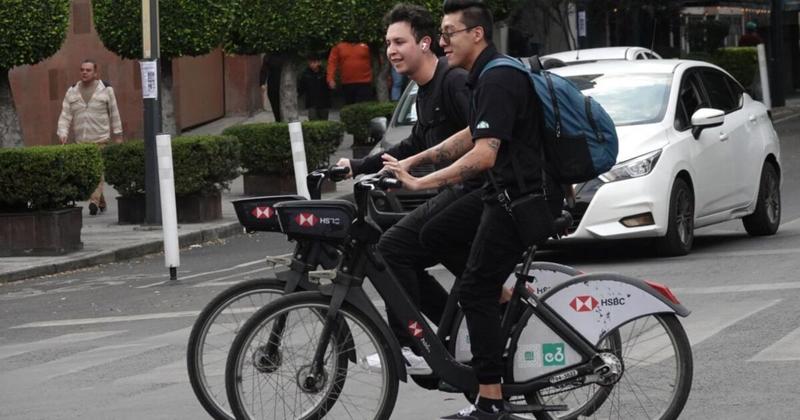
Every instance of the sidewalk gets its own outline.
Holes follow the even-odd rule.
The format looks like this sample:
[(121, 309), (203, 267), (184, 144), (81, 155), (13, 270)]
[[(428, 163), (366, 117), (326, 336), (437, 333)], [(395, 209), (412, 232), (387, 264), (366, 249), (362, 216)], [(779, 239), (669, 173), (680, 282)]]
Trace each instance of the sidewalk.
[[(54, 274), (138, 257), (163, 251), (163, 234), (161, 228), (136, 225), (117, 225), (117, 192), (107, 184), (104, 189), (108, 207), (106, 212), (93, 216), (88, 215), (88, 202), (77, 203), (83, 208), (83, 227), (81, 233), (81, 239), (84, 245), (82, 250), (61, 256), (49, 257), (10, 257), (0, 258), (0, 284), (27, 278)], [(181, 249), (196, 244), (212, 241), (244, 233), (235, 214), (231, 201), (244, 198), (242, 176), (232, 182), (230, 191), (222, 191), (222, 219), (207, 223), (193, 224), (180, 224), (178, 231)], [(184, 132), (183, 134), (219, 134), (228, 126), (258, 122), (269, 122), (274, 121), (271, 112), (264, 111), (249, 117), (226, 117)], [(323, 194), (323, 198), (333, 198), (352, 192), (353, 181), (349, 180), (337, 184), (337, 191)], [(352, 136), (345, 134), (345, 140), (330, 161), (335, 164), (334, 157), (351, 157)], [(339, 120), (338, 111), (332, 111), (330, 119)], [(164, 270), (165, 280), (168, 276), (168, 270)]]

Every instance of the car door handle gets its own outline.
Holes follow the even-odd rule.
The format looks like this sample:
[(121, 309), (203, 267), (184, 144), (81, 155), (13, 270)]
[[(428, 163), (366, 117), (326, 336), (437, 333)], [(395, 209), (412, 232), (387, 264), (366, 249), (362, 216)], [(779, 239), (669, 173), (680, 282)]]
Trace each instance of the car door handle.
[(719, 137), (720, 141), (723, 142), (728, 140), (729, 139), (729, 135), (726, 133), (721, 133)]
[(749, 121), (753, 123), (756, 123), (757, 121), (757, 117), (754, 115), (750, 115), (749, 117)]

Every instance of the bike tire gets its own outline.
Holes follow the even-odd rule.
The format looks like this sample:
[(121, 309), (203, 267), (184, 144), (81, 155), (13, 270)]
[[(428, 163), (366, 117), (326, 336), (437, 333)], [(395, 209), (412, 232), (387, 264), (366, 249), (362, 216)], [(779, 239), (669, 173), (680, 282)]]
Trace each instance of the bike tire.
[[(623, 370), (621, 377), (617, 383), (608, 387), (609, 393), (604, 400), (606, 404), (596, 407), (592, 415), (586, 416), (579, 412), (572, 415), (564, 416), (551, 412), (536, 413), (536, 418), (540, 420), (556, 420), (581, 418), (626, 419), (632, 418), (643, 419), (673, 420), (678, 418), (685, 405), (691, 390), (693, 371), (693, 363), (690, 343), (684, 329), (674, 314), (654, 314), (635, 319), (608, 333), (617, 333), (622, 339), (621, 351)], [(653, 403), (662, 400), (652, 395), (640, 395), (628, 396), (626, 392), (643, 392), (659, 389), (651, 383), (643, 384), (632, 383), (636, 378), (633, 373), (639, 373), (638, 366), (652, 362), (652, 368), (645, 368), (645, 379), (652, 380), (664, 377), (664, 372), (674, 371), (675, 376), (674, 381), (669, 381), (664, 389), (672, 390), (670, 396), (656, 415), (650, 416), (652, 411), (641, 407), (644, 402)], [(664, 347), (659, 346), (654, 333), (658, 326), (662, 328), (674, 351), (674, 364), (668, 354), (664, 358)], [(636, 350), (628, 347), (628, 343), (645, 345), (645, 350), (640, 349)], [(537, 395), (534, 401), (539, 404), (542, 400)], [(646, 359), (636, 359), (636, 354)]]
[[(337, 372), (345, 372), (341, 378), (337, 376), (330, 385), (326, 384), (319, 401), (296, 416), (286, 416), (286, 399), (281, 400), (283, 411), (276, 409), (262, 416), (254, 416), (248, 406), (255, 405), (246, 400), (248, 390), (259, 389), (252, 394), (259, 394), (259, 406), (271, 406), (271, 401), (262, 401), (274, 394), (285, 392), (291, 394), (291, 388), (297, 387), (293, 398), (288, 398), (296, 404), (299, 398), (306, 394), (314, 393), (303, 389), (302, 376), (312, 361), (319, 329), (325, 324), (325, 314), (330, 305), (331, 298), (318, 292), (300, 292), (284, 296), (256, 312), (239, 331), (233, 343), (227, 360), (225, 377), (227, 394), (236, 419), (281, 418), (299, 418), (305, 420), (351, 418), (354, 412), (363, 413), (363, 404), (359, 404), (359, 409), (348, 412), (347, 404), (365, 399), (362, 395), (341, 397), (343, 393), (351, 391), (366, 392), (377, 389), (360, 376), (344, 385), (344, 378), (354, 374), (371, 375), (370, 370), (360, 363), (348, 364), (349, 356), (355, 352), (363, 361), (372, 350), (380, 359), (379, 369), (382, 388), (374, 415), (365, 417), (379, 420), (388, 419), (396, 401), (399, 383), (396, 363), (390, 346), (370, 319), (355, 307), (346, 303), (339, 310), (340, 321), (330, 337), (335, 345), (327, 346), (329, 354), (324, 363), (333, 363)], [(280, 339), (281, 354), (281, 365), (271, 372), (257, 372), (253, 375), (242, 372), (250, 367), (251, 349), (263, 348), (265, 334), (267, 343), (271, 340), (272, 323), (282, 318), (286, 326)], [(293, 351), (306, 353), (302, 357), (309, 365), (299, 364), (283, 354)], [(271, 389), (272, 394), (266, 395), (260, 379), (282, 381)], [(303, 321), (304, 313), (313, 314), (309, 323)], [(372, 342), (372, 347), (358, 347), (365, 340)], [(296, 337), (292, 332), (292, 327), (302, 324), (296, 331), (302, 337)], [(353, 342), (354, 348), (348, 348), (341, 345)], [(347, 332), (336, 331), (346, 327)], [(288, 372), (275, 370), (285, 368)]]
[[(203, 309), (196, 319), (190, 334), (187, 349), (187, 368), (191, 386), (197, 398), (205, 410), (216, 420), (234, 420), (224, 389), (224, 356), (219, 370), (206, 365), (206, 360), (214, 358), (205, 353), (212, 350), (226, 355), (238, 329), (242, 326), (248, 317), (233, 318), (235, 324), (228, 339), (224, 336), (219, 337), (219, 344), (215, 344), (213, 349), (207, 348), (209, 334), (221, 318), (225, 311), (244, 299), (250, 299), (251, 306), (262, 306), (267, 303), (262, 299), (253, 299), (257, 295), (274, 295), (276, 299), (284, 294), (285, 283), (273, 278), (259, 278), (238, 283), (226, 289), (211, 300)], [(223, 380), (218, 384), (210, 378), (222, 374)]]

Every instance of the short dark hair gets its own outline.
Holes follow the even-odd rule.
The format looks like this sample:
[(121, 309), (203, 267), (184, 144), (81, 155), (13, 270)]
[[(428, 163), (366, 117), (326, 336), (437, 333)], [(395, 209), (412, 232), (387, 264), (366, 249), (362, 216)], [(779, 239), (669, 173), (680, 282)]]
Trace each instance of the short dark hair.
[(431, 13), (425, 8), (421, 6), (404, 3), (399, 3), (392, 8), (384, 17), (384, 26), (387, 27), (398, 22), (406, 22), (409, 24), (417, 42), (426, 36), (430, 37), (433, 43), (437, 30), (436, 24)]
[(98, 66), (96, 62), (92, 59), (84, 59), (81, 64), (81, 65), (89, 63), (93, 65), (94, 70), (96, 71), (98, 70)]
[(493, 29), (493, 17), (491, 12), (486, 4), (480, 0), (444, 0), (443, 7), (443, 11), (444, 15), (458, 12), (462, 12), (462, 21), (468, 28), (480, 26), (484, 28), (484, 38), (487, 43), (492, 43)]

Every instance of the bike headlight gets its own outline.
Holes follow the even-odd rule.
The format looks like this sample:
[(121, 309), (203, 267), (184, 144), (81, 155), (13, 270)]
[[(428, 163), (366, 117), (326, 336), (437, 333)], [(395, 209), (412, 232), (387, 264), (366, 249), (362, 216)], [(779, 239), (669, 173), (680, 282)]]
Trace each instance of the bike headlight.
[(600, 175), (599, 178), (606, 183), (644, 176), (652, 172), (663, 150), (659, 150), (634, 158), (616, 165), (609, 171)]

